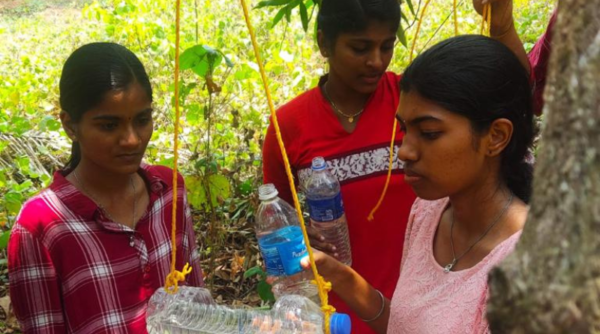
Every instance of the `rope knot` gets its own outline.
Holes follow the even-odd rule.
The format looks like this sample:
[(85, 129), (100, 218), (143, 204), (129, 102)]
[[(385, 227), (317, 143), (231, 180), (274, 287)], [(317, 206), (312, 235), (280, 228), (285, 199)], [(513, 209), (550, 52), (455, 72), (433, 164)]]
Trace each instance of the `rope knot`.
[(328, 314), (330, 315), (336, 312), (336, 310), (333, 306), (329, 305), (324, 305), (326, 306), (322, 306), (322, 308), (321, 308), (324, 314)]
[(183, 271), (173, 270), (169, 273), (166, 278), (165, 289), (168, 293), (172, 294), (177, 293), (178, 289), (178, 283), (185, 281), (185, 277), (192, 271), (192, 269), (187, 262), (182, 270)]

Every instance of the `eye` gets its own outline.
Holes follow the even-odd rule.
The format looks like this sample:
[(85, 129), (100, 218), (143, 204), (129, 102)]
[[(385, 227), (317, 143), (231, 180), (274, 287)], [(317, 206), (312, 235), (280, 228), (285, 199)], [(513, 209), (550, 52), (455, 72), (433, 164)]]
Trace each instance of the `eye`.
[(116, 129), (118, 125), (116, 122), (112, 122), (108, 123), (104, 123), (100, 124), (100, 128), (103, 130), (107, 131), (111, 131)]
[(138, 119), (138, 124), (142, 125), (146, 125), (150, 123), (152, 121), (152, 117), (150, 116), (144, 116), (139, 118)]
[(394, 46), (393, 44), (389, 45), (383, 45), (381, 48), (382, 50), (387, 52), (393, 50)]
[(437, 131), (422, 131), (421, 134), (422, 137), (427, 140), (434, 140), (440, 137), (442, 133), (443, 132)]
[(364, 53), (368, 51), (368, 48), (366, 47), (360, 47), (352, 46), (351, 49), (356, 53), (360, 54)]

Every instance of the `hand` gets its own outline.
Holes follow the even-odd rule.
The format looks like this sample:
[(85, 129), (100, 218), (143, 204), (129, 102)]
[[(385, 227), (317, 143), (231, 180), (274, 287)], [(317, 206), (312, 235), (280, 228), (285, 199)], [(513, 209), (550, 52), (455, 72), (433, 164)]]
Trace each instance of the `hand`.
[[(317, 250), (313, 250), (314, 261), (319, 273), (327, 281), (331, 281), (333, 284), (333, 281), (345, 272), (348, 267), (331, 256), (330, 256), (323, 252)], [(308, 256), (301, 260), (301, 266), (306, 270), (311, 270), (310, 263)]]
[(513, 13), (513, 0), (473, 0), (473, 5), (476, 11), (481, 15), (482, 15), (484, 5), (491, 3), (492, 5), (491, 32), (491, 37), (505, 35), (509, 30), (514, 28)]
[[(334, 258), (319, 250), (313, 249), (313, 254), (316, 265), (320, 275), (324, 277), (326, 280), (330, 280), (331, 276), (338, 273), (342, 269), (346, 267), (346, 265), (338, 261)], [(303, 269), (308, 271), (312, 270), (311, 269), (309, 257), (308, 255), (302, 258), (300, 263)], [(266, 282), (272, 285), (282, 277), (274, 276), (269, 276), (266, 278)]]
[(337, 251), (336, 247), (332, 244), (325, 242), (325, 237), (312, 227), (307, 225), (307, 234), (308, 234), (311, 246), (312, 247), (327, 253), (335, 257), (340, 256), (335, 252)]

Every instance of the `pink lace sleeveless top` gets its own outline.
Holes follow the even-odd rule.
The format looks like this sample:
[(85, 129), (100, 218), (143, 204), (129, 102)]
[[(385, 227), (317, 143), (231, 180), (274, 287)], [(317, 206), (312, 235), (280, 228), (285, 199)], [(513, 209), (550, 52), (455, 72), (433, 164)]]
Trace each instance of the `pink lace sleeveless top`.
[(448, 197), (434, 201), (417, 199), (412, 208), (409, 219), (403, 253), (400, 277), (391, 304), (391, 312), (387, 333), (418, 334), (473, 334), (488, 333), (488, 325), (486, 319), (486, 303), (488, 295), (487, 282), (487, 273), (506, 257), (512, 251), (522, 232), (516, 233), (500, 244), (478, 264), (471, 268), (455, 272), (445, 273), (443, 267), (438, 264), (433, 255), (433, 244), (434, 236), (442, 214), (449, 202)]

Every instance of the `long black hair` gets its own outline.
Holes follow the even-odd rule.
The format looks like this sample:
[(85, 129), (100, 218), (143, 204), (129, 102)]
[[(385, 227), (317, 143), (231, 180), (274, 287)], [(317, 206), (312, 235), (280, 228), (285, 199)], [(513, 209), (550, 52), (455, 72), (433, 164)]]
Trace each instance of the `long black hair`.
[(531, 194), (533, 171), (531, 165), (525, 159), (532, 146), (535, 133), (532, 108), (532, 101), (528, 73), (511, 50), (498, 41), (482, 36), (467, 35), (448, 39), (434, 46), (416, 58), (404, 72), (401, 82), (401, 91), (407, 93), (414, 90), (422, 96), (450, 111), (468, 118), (474, 133), (479, 134), (487, 130), (496, 119), (505, 118), (513, 123), (513, 132), (511, 140), (501, 154), (501, 178), (512, 192), (522, 200), (528, 204)]
[(342, 33), (360, 32), (366, 29), (370, 21), (377, 21), (390, 23), (390, 28), (394, 33), (398, 29), (400, 22), (400, 2), (397, 0), (323, 0), (317, 18), (317, 29), (322, 31), (326, 41), (329, 45), (333, 46), (338, 36)]
[[(84, 113), (98, 106), (104, 98), (107, 92), (126, 89), (131, 83), (139, 83), (152, 102), (152, 88), (147, 74), (142, 64), (135, 54), (122, 45), (111, 43), (90, 43), (82, 46), (73, 52), (65, 62), (60, 80), (60, 101), (61, 109), (69, 115), (72, 121), (76, 123), (80, 121)], [(72, 145), (72, 152), (66, 168), (73, 169), (77, 166), (81, 158), (81, 153), (78, 143), (74, 141)]]

